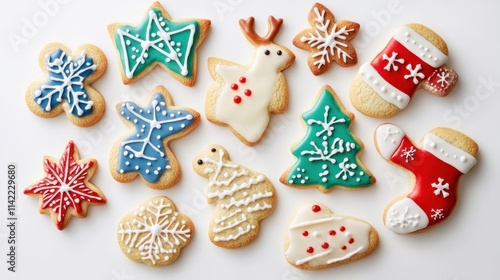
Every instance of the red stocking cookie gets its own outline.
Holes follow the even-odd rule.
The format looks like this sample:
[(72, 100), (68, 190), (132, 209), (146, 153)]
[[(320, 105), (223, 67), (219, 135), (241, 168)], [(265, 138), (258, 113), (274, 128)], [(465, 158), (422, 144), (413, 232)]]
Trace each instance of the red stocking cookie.
[(446, 96), (454, 87), (458, 80), (458, 74), (446, 64), (448, 52), (447, 46), (443, 39), (427, 27), (419, 24), (409, 24), (399, 28), (387, 45), (370, 63), (366, 63), (361, 66), (351, 85), (350, 94), (352, 104), (361, 112), (369, 116), (382, 118), (392, 116), (407, 106), (415, 92), (421, 87), (438, 96)]
[(401, 128), (391, 124), (385, 124), (378, 127), (375, 133), (375, 141), (378, 151), (385, 159), (410, 171), (413, 175), (410, 183), (413, 187), (409, 193), (392, 201), (385, 210), (384, 217), (385, 225), (394, 232), (402, 234), (421, 231), (448, 218), (456, 204), (459, 180), (461, 175), (466, 173), (475, 165), (478, 152), (478, 145), (469, 137), (457, 131), (447, 128), (436, 128), (427, 133), (424, 137), (420, 147), (414, 145)]

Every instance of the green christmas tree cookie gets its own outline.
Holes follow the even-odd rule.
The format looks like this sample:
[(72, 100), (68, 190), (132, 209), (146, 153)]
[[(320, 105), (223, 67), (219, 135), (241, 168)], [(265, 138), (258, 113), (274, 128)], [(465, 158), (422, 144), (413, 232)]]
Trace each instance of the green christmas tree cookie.
[(307, 129), (305, 137), (291, 150), (297, 160), (294, 165), (288, 168), (279, 179), (282, 183), (295, 188), (316, 188), (325, 193), (330, 191), (336, 186), (348, 189), (355, 189), (368, 186), (375, 182), (375, 178), (367, 168), (359, 161), (358, 156), (364, 144), (349, 130), (351, 123), (354, 119), (354, 115), (346, 110), (330, 86), (325, 86), (321, 89), (314, 107), (302, 115), (302, 119)]

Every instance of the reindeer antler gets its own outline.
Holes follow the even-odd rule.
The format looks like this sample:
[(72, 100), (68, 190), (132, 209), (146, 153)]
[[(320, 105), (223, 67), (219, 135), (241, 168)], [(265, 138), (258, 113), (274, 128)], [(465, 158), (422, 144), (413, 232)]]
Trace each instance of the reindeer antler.
[(259, 36), (254, 29), (254, 21), (255, 21), (254, 17), (250, 17), (246, 20), (240, 19), (239, 23), (245, 35), (252, 44), (257, 45), (262, 45), (271, 44), (273, 40), (276, 36), (280, 29), (283, 19), (277, 19), (272, 16), (269, 16), (268, 21), (268, 33), (263, 37)]

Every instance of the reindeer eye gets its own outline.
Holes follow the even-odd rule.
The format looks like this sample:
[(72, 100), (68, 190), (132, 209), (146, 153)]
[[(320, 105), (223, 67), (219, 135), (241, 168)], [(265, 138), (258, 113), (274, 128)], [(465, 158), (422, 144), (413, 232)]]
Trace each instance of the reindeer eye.
[(282, 55), (282, 51), (280, 50), (278, 50), (277, 53), (278, 56), (281, 56)]
[(197, 162), (198, 165), (202, 165), (203, 164), (203, 160), (199, 159)]
[(269, 55), (270, 53), (270, 51), (269, 50), (265, 50), (264, 54), (265, 52), (265, 55)]
[(212, 148), (211, 151), (213, 153), (217, 152), (216, 151), (216, 148)]

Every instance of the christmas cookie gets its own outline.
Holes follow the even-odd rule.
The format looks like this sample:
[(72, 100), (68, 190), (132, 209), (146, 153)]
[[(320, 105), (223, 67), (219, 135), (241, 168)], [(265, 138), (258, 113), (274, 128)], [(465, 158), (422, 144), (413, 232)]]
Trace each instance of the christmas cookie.
[(282, 183), (295, 188), (316, 188), (325, 193), (331, 191), (336, 185), (346, 189), (355, 189), (368, 186), (375, 182), (375, 178), (367, 168), (359, 161), (358, 157), (363, 147), (363, 143), (350, 131), (351, 123), (354, 119), (354, 115), (346, 110), (330, 86), (325, 86), (320, 91), (314, 107), (302, 115), (302, 120), (307, 129), (306, 133), (303, 139), (293, 147), (292, 152), (297, 159), (296, 163), (285, 171), (279, 179)]
[(80, 160), (79, 154), (74, 143), (71, 140), (66, 147), (62, 156), (59, 160), (53, 158), (48, 156), (44, 156), (44, 169), (46, 176), (31, 186), (24, 190), (24, 194), (31, 196), (36, 196), (40, 198), (39, 209), (40, 213), (45, 214), (49, 213), (53, 221), (59, 230), (63, 230), (67, 225), (73, 216), (81, 218), (86, 217), (89, 205), (101, 205), (106, 203), (106, 199), (104, 195), (90, 180), (97, 168), (97, 161), (94, 159), (84, 159)]
[(168, 198), (164, 196), (158, 196), (147, 201), (133, 211), (129, 213), (122, 218), (118, 227), (117, 236), (120, 247), (125, 255), (129, 258), (137, 262), (142, 262), (149, 266), (164, 266), (172, 263), (179, 257), (182, 248), (189, 243), (194, 233), (194, 226), (189, 217), (181, 213), (177, 212), (175, 204)]
[(206, 192), (209, 203), (217, 205), (210, 222), (209, 238), (215, 245), (225, 248), (238, 248), (250, 244), (258, 235), (260, 221), (270, 215), (274, 208), (276, 200), (276, 195), (273, 184), (267, 177), (231, 161), (228, 152), (222, 147), (218, 145), (210, 145), (207, 150), (196, 156), (193, 162), (193, 167), (196, 173), (210, 180)]
[(391, 124), (385, 124), (378, 127), (375, 133), (375, 144), (382, 157), (391, 162), (406, 169), (411, 173), (410, 186), (409, 192), (393, 200), (387, 207), (384, 213), (384, 222), (387, 227), (394, 232), (401, 234), (424, 231), (430, 227), (443, 221), (449, 217), (456, 203), (458, 194), (458, 183), (461, 176), (466, 173), (475, 165), (478, 152), (478, 145), (469, 137), (457, 131), (447, 128), (436, 128), (427, 133), (419, 146), (414, 145), (401, 128)]
[(458, 75), (452, 68), (445, 64), (448, 58), (448, 49), (445, 41), (430, 29), (420, 24), (407, 24), (399, 29), (383, 50), (369, 63), (363, 64), (353, 79), (350, 90), (351, 103), (361, 112), (372, 117), (383, 118), (394, 115), (407, 106), (415, 92), (421, 87), (438, 96), (447, 96), (458, 81)]
[(80, 46), (72, 52), (68, 47), (58, 43), (51, 43), (44, 48), (41, 53), (39, 59), (39, 64), (45, 74), (43, 77), (31, 83), (26, 92), (25, 98), (29, 109), (38, 116), (45, 118), (49, 118), (56, 117), (64, 111), (71, 122), (77, 126), (86, 127), (93, 125), (100, 120), (105, 110), (105, 101), (101, 94), (94, 88), (91, 85), (103, 75), (107, 67), (107, 59), (103, 52), (97, 47), (89, 44)]
[(286, 69), (294, 62), (295, 56), (290, 50), (283, 46), (272, 43), (278, 33), (282, 23), (282, 19), (276, 19), (270, 15), (269, 20), (268, 32), (263, 38), (254, 31), (254, 17), (244, 20), (240, 20), (240, 26), (248, 41), (255, 46), (253, 61), (247, 65), (241, 65), (225, 60), (211, 57), (208, 61), (209, 72), (215, 81), (210, 88), (206, 97), (205, 109), (208, 120), (219, 125), (228, 126), (235, 135), (246, 145), (254, 145), (259, 142), (268, 126), (271, 114), (283, 113), (288, 108), (288, 86), (282, 71)]
[(195, 19), (171, 20), (170, 16), (159, 2), (155, 2), (148, 10), (143, 19), (137, 26), (121, 23), (112, 24), (108, 26), (109, 33), (118, 51), (118, 58), (120, 63), (122, 80), (124, 84), (132, 83), (141, 78), (153, 69), (155, 65), (159, 65), (177, 80), (187, 86), (194, 86), (197, 72), (197, 51), (207, 35), (211, 22), (206, 19)]
[(311, 27), (300, 32), (293, 40), (293, 44), (297, 47), (311, 52), (307, 61), (310, 69), (314, 75), (320, 75), (326, 72), (332, 66), (334, 62), (343, 67), (354, 66), (357, 62), (357, 56), (356, 51), (349, 41), (353, 39), (358, 33), (360, 26), (358, 23), (346, 20), (335, 22), (335, 17), (331, 11), (321, 4), (315, 2), (308, 16), (308, 21)]
[(173, 186), (178, 180), (181, 173), (180, 165), (169, 147), (169, 142), (175, 139), (180, 138), (190, 133), (199, 123), (199, 113), (192, 109), (174, 106), (172, 99), (167, 90), (162, 86), (157, 86), (153, 91), (148, 104), (140, 106), (132, 102), (123, 102), (116, 106), (117, 111), (122, 120), (132, 131), (116, 142), (110, 155), (110, 170), (114, 179), (120, 182), (129, 182), (140, 176), (146, 185), (155, 189), (164, 189)]
[(319, 203), (307, 203), (298, 210), (289, 225), (285, 239), (285, 256), (288, 262), (295, 267), (307, 270), (315, 270), (333, 267), (358, 260), (368, 255), (377, 247), (379, 240), (378, 233), (371, 225), (366, 222), (356, 218), (333, 214), (331, 210)]

